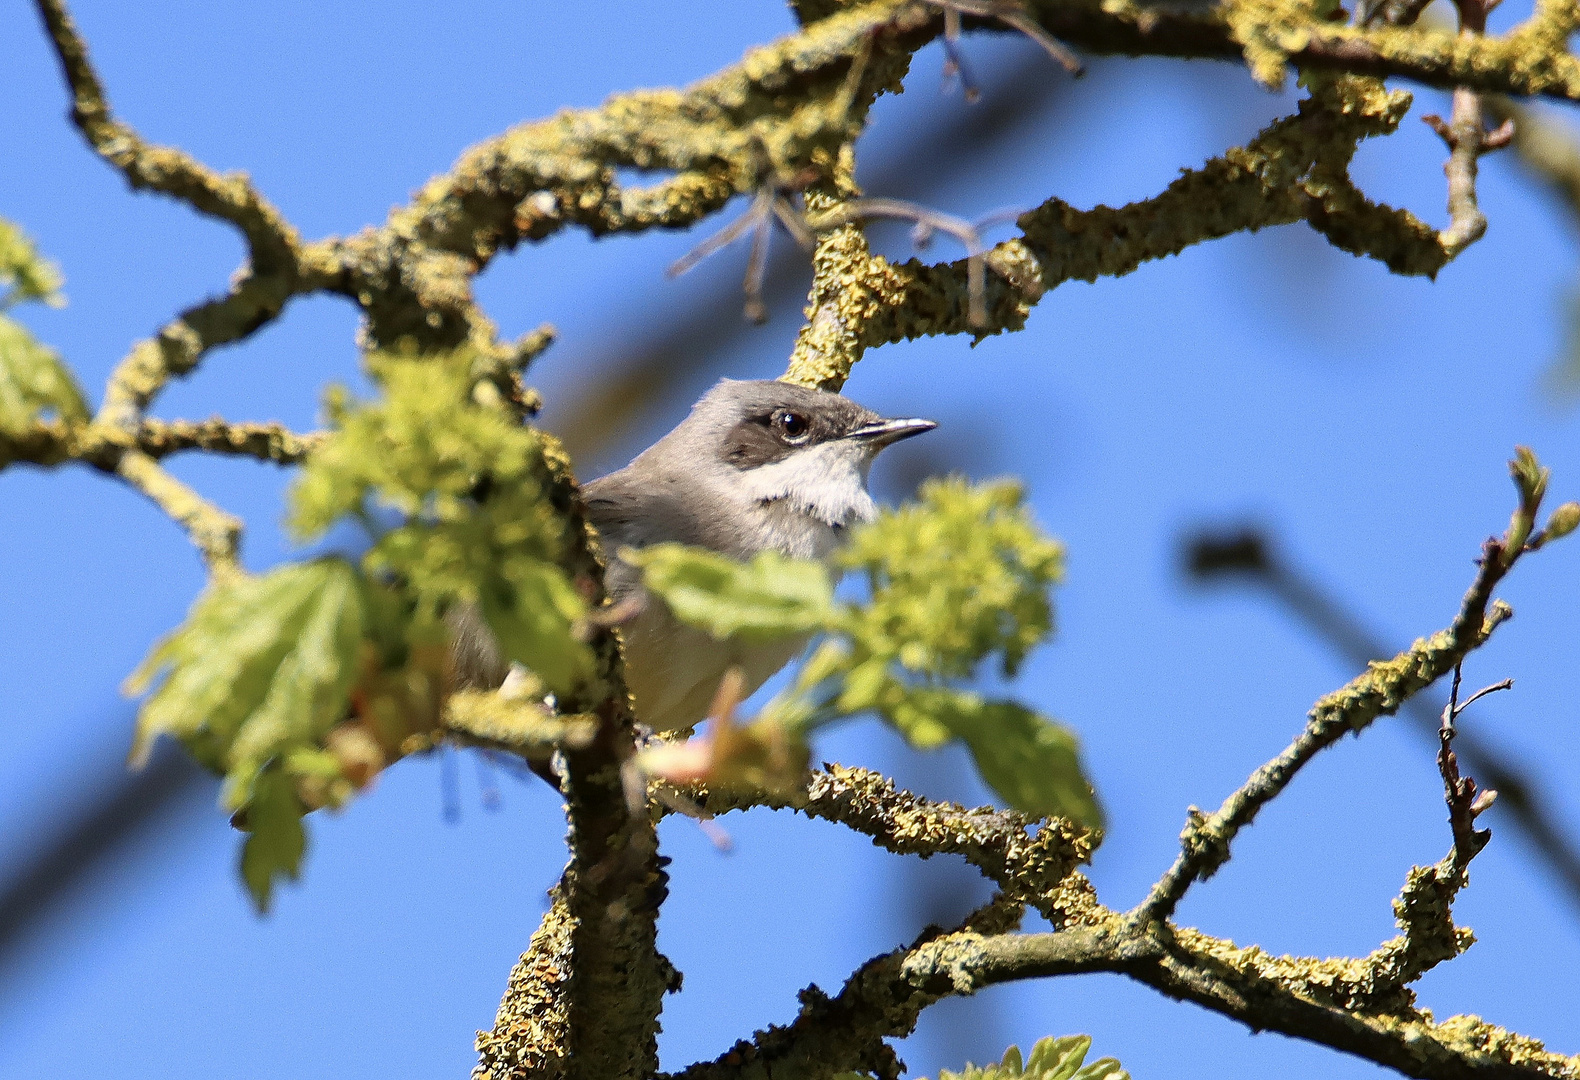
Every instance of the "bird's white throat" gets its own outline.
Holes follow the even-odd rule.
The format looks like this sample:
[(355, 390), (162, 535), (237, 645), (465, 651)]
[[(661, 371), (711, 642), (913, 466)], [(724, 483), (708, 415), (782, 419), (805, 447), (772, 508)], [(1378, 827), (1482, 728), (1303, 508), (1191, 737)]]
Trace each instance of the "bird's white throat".
[(793, 452), (781, 460), (743, 471), (740, 475), (741, 489), (757, 503), (786, 503), (784, 508), (811, 518), (821, 525), (833, 529), (871, 520), (876, 514), (876, 505), (866, 489), (866, 476), (872, 460), (871, 449), (855, 441), (840, 439)]

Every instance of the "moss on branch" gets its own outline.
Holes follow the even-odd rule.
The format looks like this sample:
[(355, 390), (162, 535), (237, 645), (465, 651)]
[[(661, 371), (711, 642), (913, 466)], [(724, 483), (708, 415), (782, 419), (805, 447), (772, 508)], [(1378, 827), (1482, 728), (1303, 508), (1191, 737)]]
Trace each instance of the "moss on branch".
[(897, 854), (925, 857), (945, 853), (960, 856), (994, 882), (1010, 900), (1032, 904), (1052, 919), (1054, 898), (1078, 865), (1089, 860), (1093, 847), (1091, 835), (1061, 819), (1032, 820), (1017, 812), (989, 807), (970, 809), (951, 803), (933, 802), (896, 788), (888, 778), (865, 769), (833, 765), (813, 774), (802, 793), (764, 792), (747, 795), (737, 791), (687, 790), (687, 794), (713, 814), (757, 806), (793, 809), (809, 817), (838, 823), (872, 838), (874, 844)]

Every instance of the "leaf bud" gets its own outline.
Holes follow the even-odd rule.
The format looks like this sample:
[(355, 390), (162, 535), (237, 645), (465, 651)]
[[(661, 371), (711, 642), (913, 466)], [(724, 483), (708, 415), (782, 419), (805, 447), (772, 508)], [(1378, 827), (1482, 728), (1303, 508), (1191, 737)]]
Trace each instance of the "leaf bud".
[(1556, 508), (1549, 517), (1544, 532), (1544, 541), (1551, 541), (1568, 535), (1580, 526), (1580, 502), (1567, 502)]

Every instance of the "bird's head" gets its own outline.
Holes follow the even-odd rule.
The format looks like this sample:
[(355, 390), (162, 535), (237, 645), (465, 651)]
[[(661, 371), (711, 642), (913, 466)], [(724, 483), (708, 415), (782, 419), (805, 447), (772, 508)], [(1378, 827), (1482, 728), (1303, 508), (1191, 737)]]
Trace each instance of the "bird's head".
[(709, 470), (743, 498), (762, 503), (782, 502), (836, 529), (872, 518), (876, 509), (866, 489), (867, 472), (879, 451), (895, 442), (937, 427), (934, 421), (922, 419), (886, 419), (840, 395), (781, 382), (723, 380), (698, 402), (682, 429), (690, 429), (691, 452), (712, 453), (715, 469)]

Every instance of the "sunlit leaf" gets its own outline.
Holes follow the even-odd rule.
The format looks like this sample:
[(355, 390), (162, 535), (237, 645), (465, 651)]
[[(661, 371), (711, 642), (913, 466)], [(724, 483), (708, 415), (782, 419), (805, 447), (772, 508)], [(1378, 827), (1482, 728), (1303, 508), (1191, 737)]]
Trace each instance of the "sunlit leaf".
[(539, 560), (521, 560), (505, 564), (501, 578), (501, 586), (485, 590), (481, 597), (483, 613), (504, 654), (531, 669), (550, 690), (563, 694), (593, 674), (594, 661), (590, 650), (573, 636), (572, 624), (585, 613), (585, 602), (559, 567)]
[(635, 551), (626, 550), (621, 556), (642, 569), (646, 587), (661, 597), (679, 620), (708, 630), (714, 637), (762, 641), (809, 633), (828, 627), (833, 620), (832, 587), (827, 571), (817, 562), (790, 559), (770, 550), (744, 563), (705, 550), (674, 544), (661, 544)]
[(164, 732), (180, 738), (199, 760), (226, 776), (226, 804), (235, 810), (248, 803), (255, 778), (266, 763), (291, 745), (316, 741), (345, 717), (363, 631), (363, 605), (359, 577), (352, 566), (336, 558), (282, 567), (261, 576), (221, 580), (201, 596), (183, 625), (158, 644), (128, 682), (128, 692), (139, 692), (160, 680), (140, 710), (134, 760), (145, 758), (151, 739)]
[(57, 354), (37, 341), (27, 329), (9, 316), (0, 314), (0, 431), (14, 434), (22, 432), (45, 412), (51, 412), (63, 420), (82, 422), (88, 418), (88, 409), (81, 393), (71, 375)]
[(374, 402), (352, 402), (343, 390), (332, 393), (327, 405), (334, 434), (309, 461), (292, 493), (292, 527), (303, 539), (318, 536), (345, 515), (367, 523), (380, 506), (400, 515), (394, 525), (382, 527), (365, 561), (371, 571), (394, 582), (429, 615), (462, 601), (480, 607), (504, 654), (532, 669), (549, 689), (564, 693), (593, 674), (593, 654), (575, 635), (576, 624), (586, 613), (586, 601), (557, 563), (564, 546), (564, 519), (543, 494), (543, 440), (503, 412), (476, 404), (471, 394), (472, 355), (462, 349), (451, 355), (414, 358), (374, 353), (367, 361), (384, 394)]
[(280, 878), (297, 879), (306, 844), (306, 836), (302, 821), (304, 809), (296, 793), (294, 780), (278, 767), (271, 767), (259, 775), (254, 783), (247, 816), (248, 835), (243, 845), (241, 857), (241, 873), (259, 913), (269, 910), (274, 882)]
[(985, 1066), (969, 1065), (960, 1073), (941, 1069), (938, 1080), (1130, 1080), (1129, 1075), (1115, 1058), (1105, 1058), (1082, 1065), (1091, 1043), (1090, 1036), (1049, 1037), (1039, 1040), (1024, 1063), (1018, 1046), (1009, 1047), (1000, 1063)]
[(936, 740), (934, 725), (966, 743), (984, 781), (1012, 808), (1033, 816), (1061, 816), (1091, 828), (1102, 828), (1102, 814), (1079, 760), (1077, 739), (1068, 729), (1013, 701), (985, 700), (973, 694), (953, 690), (924, 688), (906, 693), (890, 714), (895, 725), (908, 734), (920, 728), (924, 746)]
[(0, 217), (0, 291), (0, 311), (24, 301), (41, 301), (57, 307), (62, 303), (59, 293), (63, 280), (57, 267), (41, 255), (32, 241), (19, 227)]

